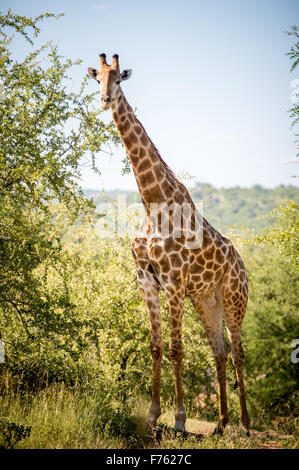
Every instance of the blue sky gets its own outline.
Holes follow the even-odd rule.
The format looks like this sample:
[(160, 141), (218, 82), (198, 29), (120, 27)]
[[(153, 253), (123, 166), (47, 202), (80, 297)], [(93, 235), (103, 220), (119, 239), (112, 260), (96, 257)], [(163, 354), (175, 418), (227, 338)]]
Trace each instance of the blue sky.
[[(59, 20), (45, 20), (39, 42), (51, 40), (58, 44), (62, 55), (83, 59), (82, 64), (74, 69), (73, 86), (77, 87), (89, 66), (98, 67), (99, 53), (106, 52), (108, 62), (113, 53), (119, 53), (121, 68), (133, 68), (132, 78), (123, 84), (123, 89), (129, 101), (166, 162), (176, 174), (189, 173), (198, 181), (208, 182), (218, 187), (244, 186), (249, 187), (256, 184), (272, 187), (282, 184), (298, 184), (298, 180), (289, 177), (297, 172), (295, 161), (296, 150), (294, 131), (290, 129), (290, 119), (287, 112), (291, 105), (291, 81), (299, 78), (299, 70), (289, 73), (290, 62), (286, 54), (295, 40), (284, 33), (293, 25), (299, 23), (299, 0), (104, 0), (66, 1), (1, 0), (1, 12), (10, 8), (20, 15), (35, 16), (45, 11), (66, 14)], [(98, 177), (89, 170), (83, 172), (82, 184), (84, 188), (111, 189), (137, 189), (133, 174), (121, 176), (122, 151), (115, 151), (112, 157), (100, 153), (97, 160), (103, 176)], [(90, 91), (95, 90), (96, 82), (90, 81)], [(24, 42), (15, 45), (17, 55)], [(106, 111), (104, 119), (110, 119), (110, 111)]]

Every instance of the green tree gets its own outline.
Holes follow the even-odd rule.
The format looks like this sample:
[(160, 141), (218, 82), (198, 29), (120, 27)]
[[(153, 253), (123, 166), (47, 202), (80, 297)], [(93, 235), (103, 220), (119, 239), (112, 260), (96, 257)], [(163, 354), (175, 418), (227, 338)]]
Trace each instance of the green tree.
[[(290, 58), (291, 62), (290, 72), (293, 72), (297, 68), (299, 61), (299, 28), (295, 25), (290, 28), (292, 29), (286, 33), (290, 36), (294, 36), (296, 38), (296, 42), (293, 45), (290, 50), (287, 54)], [(292, 120), (292, 127), (299, 124), (299, 95), (297, 91), (296, 95), (296, 99), (292, 107), (289, 109), (289, 113)], [(299, 152), (298, 139), (296, 139), (297, 145), (297, 152), (296, 156), (299, 157)], [(298, 133), (294, 135), (298, 138)]]
[[(67, 88), (67, 82), (70, 78), (73, 67), (81, 62), (65, 59), (59, 55), (57, 48), (50, 44), (46, 44), (28, 54), (22, 62), (15, 61), (9, 48), (12, 39), (2, 31), (0, 47), (0, 76), (1, 86), (0, 127), (0, 190), (4, 206), (11, 197), (15, 203), (29, 203), (39, 205), (55, 197), (68, 202), (75, 200), (80, 189), (77, 182), (83, 157), (90, 158), (91, 165), (96, 169), (95, 156), (109, 142), (120, 143), (117, 133), (112, 123), (105, 125), (99, 118), (100, 111), (92, 107), (95, 94), (86, 93), (87, 74), (85, 77), (78, 92), (70, 92)], [(24, 28), (26, 26), (34, 29), (35, 35), (40, 31), (35, 24), (49, 14), (41, 16), (26, 22), (24, 18), (13, 14), (9, 11), (8, 15), (0, 17), (2, 25), (9, 25), (30, 39)], [(47, 64), (42, 68), (42, 57)]]
[(285, 416), (295, 416), (298, 404), (299, 382), (299, 366), (291, 361), (292, 341), (298, 337), (298, 290), (299, 286), (298, 269), (298, 234), (299, 222), (297, 205), (290, 201), (270, 214), (275, 217), (274, 226), (265, 235), (255, 237), (254, 244), (249, 244), (246, 259), (246, 264), (249, 271), (250, 283), (250, 291), (248, 313), (245, 319), (245, 328), (247, 339), (247, 371), (252, 404), (255, 408), (256, 414), (263, 409), (268, 417)]
[[(33, 50), (21, 61), (16, 61), (11, 50), (12, 37), (7, 34), (11, 28), (33, 46), (33, 38), (38, 35), (40, 22), (55, 15), (47, 13), (32, 19), (15, 14), (10, 9), (5, 16), (0, 13), (0, 77), (1, 89), (0, 112), (0, 327), (2, 340), (6, 340), (6, 332), (20, 323), (23, 332), (11, 340), (19, 343), (19, 354), (30, 351), (34, 337), (39, 337), (38, 331), (43, 331), (44, 337), (52, 331), (65, 331), (67, 318), (71, 318), (73, 310), (66, 284), (51, 294), (44, 288), (45, 282), (36, 275), (40, 267), (55, 267), (58, 274), (67, 263), (62, 252), (60, 235), (55, 228), (57, 217), (51, 209), (54, 200), (64, 202), (64, 217), (70, 222), (93, 210), (92, 204), (83, 194), (78, 183), (81, 165), (87, 161), (96, 171), (96, 155), (110, 143), (118, 144), (119, 140), (113, 123), (103, 124), (98, 109), (93, 107), (94, 95), (86, 92), (87, 74), (83, 79), (79, 91), (68, 91), (67, 85), (73, 70), (80, 62), (64, 58), (59, 53), (57, 47), (47, 44)], [(79, 322), (74, 321), (73, 326), (79, 328)], [(47, 269), (44, 270), (44, 281), (47, 276)]]
[[(294, 36), (297, 40), (291, 48), (289, 52), (287, 54), (289, 57), (291, 61), (291, 65), (290, 70), (292, 72), (295, 70), (299, 63), (299, 31), (298, 27), (294, 25), (295, 26), (292, 26), (290, 31), (286, 32), (290, 36)], [(289, 111), (294, 124), (299, 122), (299, 104), (295, 104)]]

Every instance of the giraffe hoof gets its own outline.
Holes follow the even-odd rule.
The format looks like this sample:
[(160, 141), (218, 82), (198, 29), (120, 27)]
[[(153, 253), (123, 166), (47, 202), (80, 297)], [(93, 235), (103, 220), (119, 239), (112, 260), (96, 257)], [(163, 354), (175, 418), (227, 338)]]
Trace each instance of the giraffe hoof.
[(212, 436), (217, 436), (215, 435), (222, 436), (223, 436), (223, 430), (222, 426), (218, 423), (214, 430), (212, 434)]
[(181, 438), (185, 439), (187, 438), (189, 434), (185, 429), (185, 423), (183, 422), (177, 422), (174, 427), (175, 438), (179, 433), (179, 437), (183, 437)]
[(174, 427), (174, 431), (176, 432), (180, 432), (184, 433), (185, 431), (185, 422), (183, 421), (176, 421)]
[(156, 428), (157, 424), (158, 416), (155, 415), (151, 413), (149, 413), (145, 420), (145, 424), (147, 429), (152, 430), (154, 428)]

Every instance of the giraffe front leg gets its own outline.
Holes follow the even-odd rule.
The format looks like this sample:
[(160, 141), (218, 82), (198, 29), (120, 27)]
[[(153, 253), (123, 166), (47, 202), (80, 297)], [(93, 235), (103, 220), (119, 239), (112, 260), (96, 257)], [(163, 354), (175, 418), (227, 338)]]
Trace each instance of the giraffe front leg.
[[(152, 358), (152, 400), (149, 412), (146, 419), (146, 424), (151, 427), (151, 426), (155, 427), (157, 423), (157, 419), (161, 416), (160, 395), (160, 383), (161, 369), (161, 365), (163, 350), (163, 344), (162, 337), (156, 333), (151, 335), (150, 347)], [(151, 331), (153, 331), (153, 327), (151, 327)], [(151, 325), (153, 320), (150, 320)], [(152, 315), (150, 312), (150, 318)]]
[(148, 272), (145, 270), (138, 270), (138, 279), (140, 291), (144, 300), (147, 311), (149, 316), (151, 336), (150, 341), (150, 348), (152, 359), (152, 400), (149, 412), (145, 423), (150, 427), (155, 427), (157, 423), (157, 420), (161, 414), (160, 397), (160, 388), (161, 366), (163, 350), (163, 344), (160, 307), (159, 292), (157, 285), (152, 273)]
[(183, 402), (182, 375), (183, 344), (182, 339), (182, 324), (184, 301), (184, 289), (180, 286), (174, 295), (172, 288), (169, 292), (166, 287), (166, 294), (169, 312), (171, 333), (170, 350), (170, 357), (173, 367), (176, 403), (175, 421), (174, 430), (182, 432), (185, 430), (186, 414)]
[(144, 296), (145, 302), (149, 315), (151, 335), (150, 344), (150, 348), (152, 359), (152, 400), (148, 416), (147, 415), (146, 422), (148, 426), (156, 426), (157, 420), (161, 414), (160, 397), (160, 388), (161, 366), (163, 350), (163, 344), (161, 322), (160, 305), (158, 291), (150, 293), (148, 291)]

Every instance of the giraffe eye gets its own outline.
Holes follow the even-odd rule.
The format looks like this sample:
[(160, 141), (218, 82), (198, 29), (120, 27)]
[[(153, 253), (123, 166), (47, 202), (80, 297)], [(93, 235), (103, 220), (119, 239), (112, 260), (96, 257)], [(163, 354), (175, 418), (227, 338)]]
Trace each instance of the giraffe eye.
[(100, 82), (101, 81), (97, 80), (97, 83), (100, 84)]
[(119, 85), (121, 81), (119, 79), (118, 81), (117, 79), (116, 84)]

